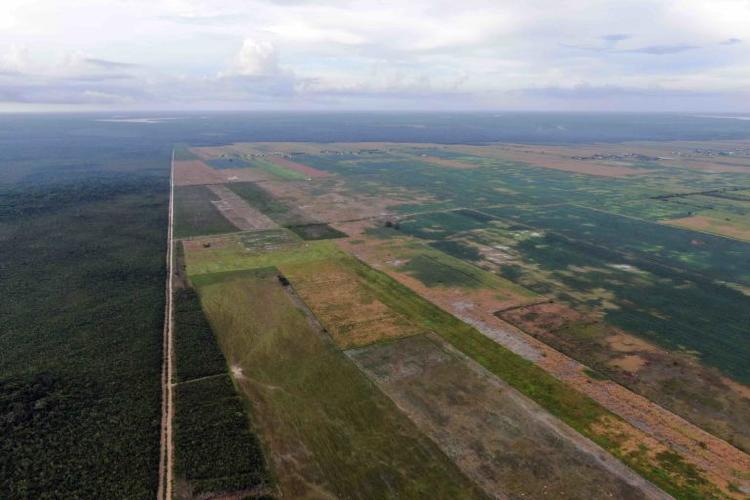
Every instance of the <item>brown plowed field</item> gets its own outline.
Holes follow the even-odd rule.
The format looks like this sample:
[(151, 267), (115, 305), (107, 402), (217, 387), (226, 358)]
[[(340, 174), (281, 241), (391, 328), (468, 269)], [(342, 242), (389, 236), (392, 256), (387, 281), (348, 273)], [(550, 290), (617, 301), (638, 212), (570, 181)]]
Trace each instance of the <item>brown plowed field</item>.
[(279, 166), (285, 168), (299, 172), (312, 178), (319, 177), (325, 177), (331, 175), (328, 173), (303, 164), (295, 162), (283, 157), (272, 155), (265, 157), (266, 160)]
[(200, 160), (184, 160), (174, 162), (174, 182), (175, 186), (181, 186), (215, 184), (225, 182), (221, 172), (212, 168)]
[(595, 163), (585, 160), (580, 160), (562, 155), (535, 151), (528, 149), (521, 149), (499, 146), (452, 146), (451, 149), (457, 151), (478, 156), (521, 162), (534, 166), (589, 175), (609, 177), (624, 177), (634, 175), (641, 175), (653, 172), (650, 170), (630, 167), (619, 165), (611, 165), (601, 162)]
[(361, 285), (356, 275), (338, 264), (335, 260), (297, 266), (282, 266), (281, 270), (292, 282), (296, 291), (319, 320), (326, 328), (338, 346), (342, 348), (348, 348), (365, 345), (382, 340), (414, 335), (422, 332), (416, 325), (378, 300)]
[(750, 241), (750, 230), (727, 223), (708, 217), (700, 215), (695, 215), (689, 217), (660, 221), (665, 224), (713, 233), (747, 241)]
[(479, 167), (476, 165), (456, 160), (425, 155), (421, 155), (419, 156), (415, 156), (414, 158), (424, 162), (438, 166), (450, 168), (461, 169), (473, 169)]

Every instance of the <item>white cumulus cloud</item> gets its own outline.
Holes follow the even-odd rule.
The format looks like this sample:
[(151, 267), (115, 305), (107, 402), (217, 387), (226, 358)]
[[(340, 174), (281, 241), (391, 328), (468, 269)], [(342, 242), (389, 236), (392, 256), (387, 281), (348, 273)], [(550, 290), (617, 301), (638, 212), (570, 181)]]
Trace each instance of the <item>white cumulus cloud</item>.
[(247, 37), (243, 42), (242, 46), (235, 59), (232, 69), (232, 73), (244, 76), (273, 76), (278, 75), (281, 71), (279, 66), (277, 50), (273, 43), (266, 41), (257, 41)]

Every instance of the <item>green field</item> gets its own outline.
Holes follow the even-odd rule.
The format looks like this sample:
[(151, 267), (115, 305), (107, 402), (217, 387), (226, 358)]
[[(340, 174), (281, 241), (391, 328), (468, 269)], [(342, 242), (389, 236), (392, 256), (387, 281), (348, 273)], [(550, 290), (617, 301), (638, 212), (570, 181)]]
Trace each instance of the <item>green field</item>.
[(252, 166), (259, 168), (266, 171), (283, 180), (295, 181), (308, 179), (306, 175), (300, 172), (286, 168), (266, 160), (257, 158), (252, 160)]
[(275, 462), (275, 469), (282, 491), (295, 497), (318, 491), (344, 497), (356, 491), (361, 498), (385, 495), (389, 497), (422, 497), (426, 495), (449, 498), (471, 498), (481, 496), (440, 451), (417, 431), (406, 417), (360, 373), (354, 365), (322, 334), (313, 330), (303, 312), (292, 303), (272, 270), (263, 271), (200, 275), (193, 275), (193, 281), (198, 286), (206, 312), (229, 362), (243, 373), (236, 379), (252, 406), (253, 417)]

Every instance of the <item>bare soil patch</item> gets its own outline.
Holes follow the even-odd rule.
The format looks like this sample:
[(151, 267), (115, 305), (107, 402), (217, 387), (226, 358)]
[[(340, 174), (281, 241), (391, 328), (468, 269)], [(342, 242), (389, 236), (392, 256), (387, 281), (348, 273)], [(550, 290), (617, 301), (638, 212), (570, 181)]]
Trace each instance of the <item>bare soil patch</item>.
[(443, 167), (459, 169), (473, 169), (479, 166), (473, 164), (460, 161), (426, 155), (420, 155), (414, 157), (424, 162)]
[(644, 358), (636, 354), (630, 354), (632, 355), (627, 355), (614, 359), (609, 362), (609, 365), (620, 369), (630, 373), (636, 373), (648, 362)]
[[(518, 332), (545, 354), (535, 361), (547, 371), (584, 393), (670, 449), (679, 453), (689, 462), (706, 472), (708, 477), (728, 493), (730, 483), (750, 485), (750, 481), (738, 479), (735, 471), (750, 471), (750, 457), (727, 441), (745, 448), (750, 444), (750, 402), (740, 384), (729, 385), (715, 370), (705, 367), (690, 356), (665, 351), (646, 341), (576, 311), (562, 304), (541, 304), (513, 310), (501, 314), (502, 318), (522, 330)], [(586, 364), (615, 381), (593, 378)]]
[(276, 223), (256, 209), (250, 206), (238, 195), (223, 185), (209, 185), (208, 188), (218, 196), (220, 200), (213, 202), (222, 215), (240, 230), (253, 230), (272, 229), (280, 227)]
[(266, 160), (279, 166), (285, 168), (299, 172), (311, 178), (324, 177), (331, 175), (328, 173), (308, 166), (279, 156), (272, 155), (265, 157)]
[(619, 165), (612, 165), (601, 162), (593, 163), (589, 161), (576, 159), (558, 154), (542, 152), (527, 148), (523, 149), (509, 146), (453, 146), (452, 149), (457, 151), (475, 155), (527, 163), (534, 166), (590, 175), (610, 177), (624, 177), (634, 175), (641, 175), (652, 172), (651, 170), (630, 167)]
[(702, 231), (714, 233), (734, 238), (750, 241), (750, 230), (740, 227), (705, 216), (701, 215), (696, 215), (688, 217), (661, 221), (662, 223), (675, 226)]
[(636, 337), (623, 333), (615, 333), (607, 336), (606, 340), (610, 347), (615, 351), (628, 353), (635, 352), (659, 352), (659, 349), (654, 346), (654, 345)]
[(222, 174), (218, 171), (212, 168), (200, 160), (187, 160), (183, 161), (174, 161), (174, 182), (175, 186), (186, 186), (193, 185), (214, 184), (224, 182)]
[(263, 188), (280, 200), (300, 213), (306, 214), (308, 219), (322, 222), (331, 223), (366, 218), (385, 216), (391, 213), (389, 207), (401, 204), (414, 202), (414, 197), (405, 196), (401, 199), (378, 196), (373, 196), (361, 193), (354, 193), (346, 187), (345, 181), (333, 177), (319, 178), (310, 182), (269, 182), (263, 183)]
[(252, 182), (265, 181), (271, 179), (273, 176), (266, 171), (255, 168), (232, 168), (230, 169), (225, 169), (217, 170), (221, 176), (224, 182), (230, 183), (233, 182)]
[(436, 335), (412, 337), (387, 344), (352, 350), (346, 352), (409, 416), (421, 430), (434, 440), (465, 474), (474, 480), (492, 497), (529, 498), (667, 498), (665, 495), (578, 434), (565, 426), (509, 386), (447, 346)]

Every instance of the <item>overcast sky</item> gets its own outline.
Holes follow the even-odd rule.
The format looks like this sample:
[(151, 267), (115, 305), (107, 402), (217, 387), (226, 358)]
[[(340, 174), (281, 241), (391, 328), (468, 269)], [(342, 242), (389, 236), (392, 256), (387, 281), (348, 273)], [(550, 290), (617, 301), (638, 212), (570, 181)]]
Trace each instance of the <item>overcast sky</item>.
[(487, 110), (750, 111), (750, 0), (585, 0), (339, 1), (265, 0), (0, 0), (0, 111), (45, 110), (180, 110), (184, 109), (265, 110)]

